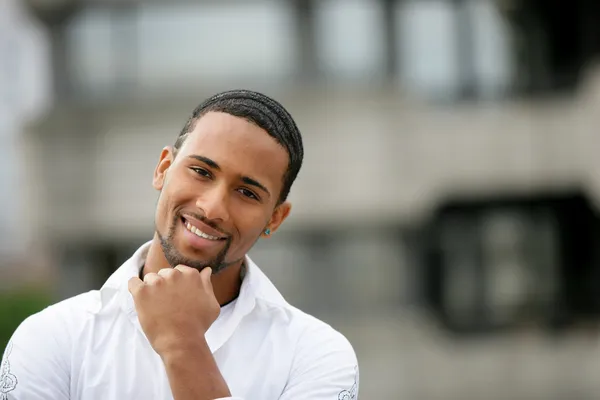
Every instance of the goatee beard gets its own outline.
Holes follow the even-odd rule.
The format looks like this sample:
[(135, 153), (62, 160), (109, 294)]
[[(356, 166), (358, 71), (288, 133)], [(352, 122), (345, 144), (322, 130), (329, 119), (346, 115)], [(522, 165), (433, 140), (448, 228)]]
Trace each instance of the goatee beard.
[(154, 229), (160, 241), (161, 247), (164, 255), (171, 268), (174, 268), (179, 265), (184, 265), (199, 270), (199, 271), (207, 267), (211, 267), (213, 274), (216, 274), (233, 264), (237, 263), (239, 259), (229, 263), (225, 259), (231, 245), (231, 238), (225, 239), (225, 244), (222, 250), (211, 260), (195, 260), (184, 256), (174, 247), (174, 239), (178, 222), (180, 217), (176, 215), (170, 226), (168, 234), (166, 237), (161, 234), (158, 229)]

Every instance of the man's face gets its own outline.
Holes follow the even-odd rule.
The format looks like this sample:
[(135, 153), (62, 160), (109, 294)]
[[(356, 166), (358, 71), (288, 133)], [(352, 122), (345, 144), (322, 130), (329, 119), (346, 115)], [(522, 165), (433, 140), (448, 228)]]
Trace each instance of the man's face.
[(288, 166), (287, 151), (261, 128), (244, 119), (219, 112), (209, 112), (198, 120), (195, 127), (175, 156), (171, 148), (164, 148), (154, 175), (153, 185), (160, 193), (155, 216), (156, 231), (161, 243), (164, 254), (171, 267), (182, 264), (199, 269), (210, 266), (215, 273), (242, 259), (268, 226), (273, 233), (288, 215), (291, 207), (289, 203), (277, 204), (283, 184), (283, 178)]

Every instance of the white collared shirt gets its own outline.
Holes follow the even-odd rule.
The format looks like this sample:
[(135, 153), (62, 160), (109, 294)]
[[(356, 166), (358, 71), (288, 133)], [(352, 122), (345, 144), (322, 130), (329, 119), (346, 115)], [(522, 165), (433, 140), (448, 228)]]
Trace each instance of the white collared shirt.
[[(130, 400), (173, 399), (162, 360), (150, 345), (141, 328), (127, 284), (130, 278), (139, 274), (149, 247), (147, 242), (108, 279), (101, 289), (82, 294), (51, 306), (25, 320), (15, 332), (5, 352), (0, 377), (0, 400), (75, 400)], [(248, 269), (236, 301), (224, 307), (219, 317), (206, 334), (206, 340), (235, 400), (354, 400), (358, 398), (358, 364), (353, 348), (344, 336), (328, 325), (289, 305), (259, 268), (247, 257)]]

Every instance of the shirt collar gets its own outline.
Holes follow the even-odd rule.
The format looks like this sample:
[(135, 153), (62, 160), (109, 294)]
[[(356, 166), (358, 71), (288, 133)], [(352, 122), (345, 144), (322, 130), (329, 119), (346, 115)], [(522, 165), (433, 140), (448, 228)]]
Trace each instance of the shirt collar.
[[(266, 276), (250, 258), (246, 255), (246, 262), (247, 270), (241, 286), (239, 295), (232, 311), (224, 320), (220, 320), (218, 324), (214, 324), (207, 332), (205, 337), (213, 353), (220, 348), (231, 336), (243, 318), (252, 312), (255, 308), (257, 299), (261, 299), (276, 304), (284, 304), (285, 300)], [(125, 263), (110, 276), (100, 290), (101, 304), (100, 312), (108, 312), (116, 307), (120, 309), (138, 329), (141, 329), (132, 297), (128, 289), (128, 282), (130, 278), (137, 276), (145, 261), (151, 242), (149, 241), (141, 246)]]

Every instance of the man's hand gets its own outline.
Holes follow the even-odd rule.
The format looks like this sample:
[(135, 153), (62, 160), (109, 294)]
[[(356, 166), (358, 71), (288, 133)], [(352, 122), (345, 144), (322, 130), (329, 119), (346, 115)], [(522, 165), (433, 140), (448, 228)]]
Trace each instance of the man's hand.
[(133, 297), (139, 320), (142, 328), (155, 351), (162, 356), (171, 351), (180, 351), (197, 346), (198, 342), (204, 341), (204, 335), (220, 313), (220, 306), (214, 294), (211, 282), (211, 268), (205, 268), (201, 271), (185, 266), (180, 265), (173, 269), (169, 268), (162, 269), (157, 273), (149, 273), (145, 275), (143, 281), (136, 277), (129, 279), (129, 290)]
[(219, 315), (220, 306), (214, 294), (211, 282), (212, 268), (205, 268), (200, 272), (189, 267), (180, 265), (173, 269), (162, 269), (157, 273), (148, 273), (142, 282), (137, 276), (129, 280), (129, 290), (133, 297), (141, 326), (152, 346), (162, 359), (175, 400), (204, 400), (231, 397), (228, 386), (220, 372), (204, 336), (206, 332)]

